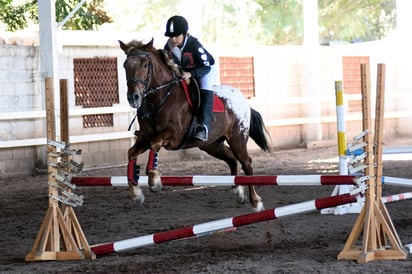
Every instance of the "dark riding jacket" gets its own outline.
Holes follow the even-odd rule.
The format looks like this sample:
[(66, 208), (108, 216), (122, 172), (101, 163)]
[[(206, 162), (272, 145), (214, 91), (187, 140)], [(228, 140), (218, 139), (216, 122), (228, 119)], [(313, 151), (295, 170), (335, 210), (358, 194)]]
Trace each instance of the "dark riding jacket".
[(186, 45), (183, 41), (184, 47), (182, 51), (181, 61), (175, 56), (167, 43), (164, 48), (168, 54), (169, 58), (172, 58), (174, 61), (183, 71), (190, 72), (193, 78), (199, 79), (211, 71), (210, 66), (214, 65), (215, 61), (213, 57), (201, 44), (198, 39), (188, 34), (185, 38), (186, 40), (187, 38)]

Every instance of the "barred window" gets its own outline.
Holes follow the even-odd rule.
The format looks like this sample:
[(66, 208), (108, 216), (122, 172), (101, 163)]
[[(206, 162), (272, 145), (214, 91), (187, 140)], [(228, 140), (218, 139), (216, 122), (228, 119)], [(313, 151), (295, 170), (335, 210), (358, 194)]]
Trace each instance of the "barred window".
[(220, 81), (222, 85), (229, 85), (239, 89), (243, 93), (246, 98), (250, 98), (255, 96), (254, 75), (254, 70), (253, 57), (219, 57), (220, 69)]
[[(119, 103), (118, 82), (117, 57), (96, 57), (94, 58), (76, 58), (73, 60), (74, 66), (74, 83), (75, 105), (85, 107), (83, 108), (106, 107), (111, 106), (115, 103)], [(113, 114), (98, 114), (94, 115), (83, 115), (83, 128), (98, 127), (108, 127), (113, 126)]]
[[(361, 67), (360, 69), (361, 64), (369, 64), (369, 57), (365, 56), (351, 56), (349, 57), (343, 57), (343, 88), (345, 94), (361, 94)], [(362, 111), (362, 99), (357, 99), (355, 100), (348, 100), (348, 112), (355, 112)]]

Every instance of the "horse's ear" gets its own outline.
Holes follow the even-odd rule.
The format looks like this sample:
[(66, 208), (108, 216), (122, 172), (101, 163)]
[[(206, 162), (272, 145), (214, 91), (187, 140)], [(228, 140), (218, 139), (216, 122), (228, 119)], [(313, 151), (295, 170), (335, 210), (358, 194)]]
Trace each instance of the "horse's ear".
[(127, 48), (126, 44), (125, 44), (120, 40), (118, 40), (119, 44), (120, 44), (120, 48), (124, 51), (126, 52)]
[(149, 46), (147, 47), (153, 48), (154, 38), (153, 36), (152, 38), (148, 44), (145, 46)]

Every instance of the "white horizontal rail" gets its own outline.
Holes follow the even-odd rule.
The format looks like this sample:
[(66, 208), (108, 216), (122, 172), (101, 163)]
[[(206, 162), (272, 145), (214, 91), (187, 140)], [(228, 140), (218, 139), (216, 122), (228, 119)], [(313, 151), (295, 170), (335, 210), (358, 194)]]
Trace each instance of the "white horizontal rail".
[(70, 137), (70, 143), (80, 143), (98, 141), (114, 140), (118, 139), (122, 139), (133, 138), (135, 137), (132, 131), (126, 131), (122, 132), (117, 132), (100, 134), (80, 135)]
[[(85, 108), (70, 108), (69, 113), (70, 117), (73, 117), (87, 115), (119, 113), (131, 113), (135, 114), (136, 110), (130, 107), (126, 106), (115, 106), (111, 107), (107, 107)], [(45, 118), (46, 116), (46, 110), (39, 110), (37, 111), (28, 111), (10, 112), (6, 112), (0, 113), (0, 121), (15, 120), (25, 120)]]
[[(304, 118), (292, 118), (268, 121), (265, 122), (267, 127), (294, 126), (298, 125), (319, 124), (332, 123), (336, 122), (336, 116), (322, 116), (324, 117)], [(133, 138), (133, 132), (116, 132), (92, 134), (73, 136), (70, 137), (70, 143), (79, 143), (95, 141), (99, 141), (120, 139)], [(42, 138), (36, 138), (13, 140), (0, 141), (0, 148), (6, 148), (21, 147), (45, 145), (46, 143), (46, 137)], [(385, 119), (394, 118), (412, 117), (412, 112), (389, 112), (385, 114)], [(348, 113), (346, 119), (348, 121), (361, 121), (361, 115), (354, 113)], [(85, 112), (78, 111), (69, 116), (75, 116), (86, 115)], [(98, 108), (102, 111), (98, 113), (114, 113), (112, 112), (107, 112), (107, 108)], [(117, 113), (124, 113), (124, 111), (120, 111), (119, 107)], [(30, 118), (34, 118), (32, 115)], [(93, 114), (98, 114), (94, 112)]]
[(30, 111), (10, 112), (6, 112), (0, 113), (0, 121), (4, 121), (21, 120), (27, 120), (34, 119), (45, 118), (46, 114), (47, 113), (43, 110), (41, 111)]
[[(299, 126), (314, 124), (324, 124), (336, 122), (336, 116), (332, 115), (331, 116), (313, 117), (299, 117), (280, 119), (273, 119), (265, 121), (266, 127)], [(335, 103), (335, 97), (330, 96), (314, 97), (307, 96), (305, 97), (294, 97), (280, 98), (274, 101), (266, 102), (262, 102), (258, 100), (250, 99), (251, 104), (264, 109), (266, 105), (282, 105), (305, 104), (310, 104), (314, 102), (320, 103), (331, 102)], [(84, 115), (107, 114), (120, 114), (122, 113), (134, 115), (136, 110), (126, 105), (116, 105), (111, 107), (84, 108), (80, 107), (74, 107), (70, 108), (69, 113), (70, 117), (76, 117)], [(110, 133), (88, 134), (87, 135), (71, 136), (71, 143), (78, 143), (94, 141), (98, 141), (129, 138), (133, 137), (132, 132), (112, 132)], [(0, 122), (4, 122), (20, 120), (27, 120), (46, 119), (46, 114), (45, 110), (38, 110), (36, 111), (0, 112)], [(46, 145), (46, 140), (45, 136), (40, 138), (31, 138), (25, 139), (0, 141), (0, 148), (7, 148)], [(385, 113), (385, 119), (390, 119), (412, 117), (412, 111), (394, 111)], [(361, 119), (359, 112), (350, 112), (346, 114), (346, 121), (360, 121)], [(362, 98), (359, 94), (351, 95), (345, 95), (345, 100), (357, 100)], [(404, 92), (390, 93), (390, 98), (401, 98)]]
[[(100, 141), (134, 138), (133, 132), (127, 131), (125, 132), (116, 132), (96, 134), (80, 135), (74, 136), (70, 136), (70, 143), (72, 144), (76, 143), (80, 143)], [(7, 141), (0, 141), (0, 148), (13, 148), (20, 147), (35, 146), (46, 145), (47, 143), (46, 138), (32, 138), (30, 139), (11, 140)]]
[(86, 108), (71, 108), (69, 111), (69, 115), (72, 116), (92, 115), (97, 114), (107, 114), (114, 113), (112, 114), (119, 113), (136, 113), (136, 109), (134, 109), (128, 106), (114, 106), (112, 107), (106, 107)]

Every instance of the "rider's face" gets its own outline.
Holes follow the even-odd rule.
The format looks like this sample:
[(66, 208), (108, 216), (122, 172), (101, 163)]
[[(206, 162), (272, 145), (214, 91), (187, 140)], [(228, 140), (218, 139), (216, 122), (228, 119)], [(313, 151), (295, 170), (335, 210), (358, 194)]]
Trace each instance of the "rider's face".
[(169, 38), (170, 44), (172, 47), (176, 47), (181, 45), (183, 43), (184, 39), (184, 34), (179, 34), (181, 35), (170, 37)]

